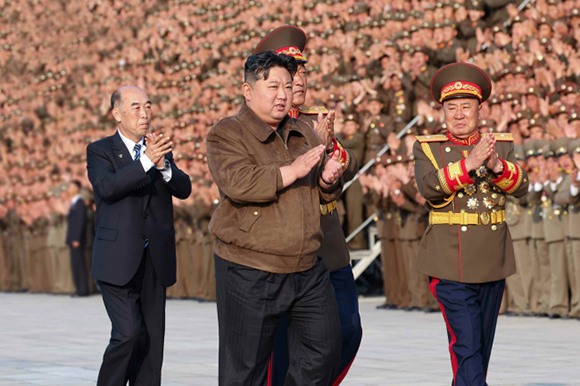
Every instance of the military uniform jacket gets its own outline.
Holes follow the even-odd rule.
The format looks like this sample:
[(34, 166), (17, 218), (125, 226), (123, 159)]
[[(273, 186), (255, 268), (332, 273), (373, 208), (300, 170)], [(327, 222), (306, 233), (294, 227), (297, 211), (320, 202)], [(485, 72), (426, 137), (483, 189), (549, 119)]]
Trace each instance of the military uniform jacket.
[(506, 223), (508, 224), (512, 240), (524, 240), (531, 236), (528, 231), (529, 223), (528, 219), (532, 216), (529, 215), (525, 206), (526, 196), (519, 199), (509, 195), (506, 199)]
[[(316, 255), (323, 258), (329, 271), (334, 271), (345, 267), (350, 264), (350, 255), (338, 214), (335, 209), (333, 212), (320, 217), (320, 227), (324, 237), (321, 242), (320, 248), (316, 251)], [(322, 106), (301, 106), (296, 110), (292, 109), (289, 115), (293, 116), (307, 124), (312, 128), (315, 121), (317, 121), (319, 113), (327, 114), (328, 110)], [(352, 150), (346, 149), (348, 156), (348, 162), (342, 177), (345, 182), (350, 181), (359, 170), (358, 162)]]
[(547, 199), (543, 208), (543, 222), (545, 239), (547, 243), (562, 241), (565, 240), (567, 224), (563, 221), (564, 211), (566, 204), (560, 200), (557, 200), (561, 203), (557, 203), (556, 197), (563, 199), (570, 188), (570, 182), (567, 183), (563, 175), (561, 179), (556, 183), (550, 183), (545, 185), (544, 190), (547, 194)]
[[(516, 272), (512, 240), (506, 223), (501, 218), (504, 208), (506, 195), (521, 197), (528, 192), (527, 174), (517, 163), (514, 155), (511, 134), (497, 134), (496, 150), (505, 170), (500, 176), (496, 176), (484, 167), (480, 167), (477, 171), (468, 173), (465, 167), (465, 159), (480, 139), (480, 135), (477, 131), (471, 138), (463, 141), (452, 138), (450, 134), (418, 137), (414, 147), (416, 181), (420, 192), (429, 202), (430, 222), (421, 241), (416, 268), (421, 273), (442, 279), (466, 283), (481, 283), (495, 281), (505, 278)], [(440, 219), (456, 212), (462, 219), (475, 218), (479, 224), (439, 223), (432, 224), (431, 217)]]

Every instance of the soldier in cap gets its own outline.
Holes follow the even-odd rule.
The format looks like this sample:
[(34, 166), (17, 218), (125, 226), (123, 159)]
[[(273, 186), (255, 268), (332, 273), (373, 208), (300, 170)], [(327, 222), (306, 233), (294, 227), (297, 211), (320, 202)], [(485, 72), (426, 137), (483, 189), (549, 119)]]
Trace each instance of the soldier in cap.
[[(330, 278), (334, 288), (339, 309), (342, 337), (342, 351), (338, 376), (341, 381), (346, 375), (359, 347), (362, 335), (358, 305), (358, 297), (350, 263), (350, 255), (336, 208), (336, 201), (320, 206), (321, 214), (320, 225), (324, 238), (316, 255), (323, 258), (330, 273)], [(270, 51), (291, 56), (297, 60), (298, 68), (293, 80), (293, 93), (292, 108), (289, 115), (306, 123), (320, 135), (320, 129), (325, 126), (330, 127), (321, 135), (321, 140), (326, 140), (327, 152), (331, 156), (337, 152), (345, 170), (343, 177), (345, 181), (351, 180), (358, 171), (358, 162), (352, 151), (345, 149), (334, 136), (333, 129), (334, 111), (328, 112), (323, 106), (311, 107), (304, 107), (307, 90), (307, 73), (305, 67), (307, 59), (303, 52), (306, 44), (306, 34), (299, 28), (291, 26), (284, 26), (274, 30), (259, 43), (255, 53)], [(292, 359), (297, 353), (294, 342), (296, 338), (290, 319), (286, 318), (278, 328), (274, 343), (273, 364), (269, 368), (268, 378), (272, 385), (283, 384), (289, 367), (288, 353)], [(329, 114), (323, 118), (324, 112)], [(352, 194), (356, 194), (356, 187)]]
[[(344, 118), (344, 125), (341, 133), (337, 135), (338, 140), (342, 143), (345, 148), (349, 149), (356, 160), (361, 162), (364, 155), (364, 136), (360, 131), (360, 124), (357, 114), (347, 114)], [(344, 193), (344, 198), (346, 209), (348, 234), (350, 234), (362, 224), (363, 220), (363, 195), (362, 186), (357, 179)], [(360, 232), (349, 244), (350, 249), (366, 249), (366, 243), (363, 232)]]
[[(529, 235), (527, 227), (529, 222), (527, 213), (525, 210), (527, 202), (527, 195), (520, 198), (516, 198), (512, 196), (507, 196), (506, 201), (506, 222), (509, 227), (510, 233), (513, 243), (517, 272), (506, 279), (506, 291), (507, 309), (508, 313), (519, 315), (524, 314), (526, 315), (531, 313), (529, 298), (529, 294), (533, 284), (533, 278), (532, 265), (529, 260), (528, 239)], [(518, 163), (523, 169), (527, 171), (527, 167), (524, 148), (520, 145), (514, 145), (514, 154)]]
[(463, 63), (454, 63), (440, 69), (433, 79), (431, 87), (433, 98), (443, 106), (444, 118), (448, 131), (445, 135), (419, 136), (414, 146), (416, 180), (421, 194), (428, 201), (429, 225), (420, 244), (416, 269), (429, 276), (431, 291), (440, 304), (447, 326), (453, 372), (453, 384), (457, 386), (472, 385), (484, 385), (506, 278), (516, 271), (512, 242), (505, 221), (505, 195), (521, 197), (528, 192), (527, 172), (516, 162), (511, 134), (490, 134), (483, 136), (478, 132), (479, 110), (491, 94), (491, 82), (485, 72), (474, 65)]
[(366, 134), (364, 164), (375, 158), (377, 154), (385, 145), (389, 134), (393, 132), (394, 128), (393, 120), (387, 115), (382, 112), (384, 107), (384, 101), (378, 93), (369, 99), (367, 107), (368, 115), (364, 120), (365, 126), (363, 130)]
[(530, 187), (527, 196), (528, 206), (527, 213), (531, 218), (531, 241), (530, 252), (534, 279), (533, 280), (534, 284), (530, 297), (530, 305), (533, 313), (539, 316), (548, 316), (548, 312), (550, 295), (550, 262), (544, 229), (544, 213), (549, 205), (547, 195), (544, 191), (544, 185), (548, 184), (549, 177), (546, 165), (546, 158), (551, 157), (552, 153), (549, 146), (549, 142), (545, 140), (535, 140), (533, 143), (533, 151), (532, 155), (528, 144), (526, 153), (529, 169)]
[(549, 314), (550, 318), (560, 318), (568, 315), (570, 310), (570, 303), (569, 292), (574, 289), (574, 280), (570, 244), (567, 239), (569, 222), (567, 218), (568, 213), (567, 208), (569, 201), (568, 193), (572, 182), (568, 175), (574, 167), (572, 160), (568, 153), (569, 138), (559, 138), (550, 144), (550, 153), (543, 152), (546, 159), (546, 165), (549, 175), (549, 181), (544, 187), (544, 192), (548, 195), (546, 200), (548, 204), (544, 210), (544, 231), (550, 259), (550, 280), (551, 284), (550, 291)]
[(568, 200), (568, 215), (569, 227), (568, 240), (571, 245), (571, 256), (573, 272), (571, 272), (570, 277), (575, 286), (572, 292), (570, 311), (569, 316), (576, 318), (580, 318), (580, 292), (578, 287), (580, 284), (580, 187), (580, 173), (578, 172), (580, 164), (580, 139), (574, 139), (568, 143), (568, 153), (572, 158), (575, 165), (575, 170), (569, 176), (571, 180), (570, 189), (568, 192), (562, 190), (563, 200)]
[(470, 53), (475, 54), (477, 42), (476, 33), (477, 28), (484, 31), (487, 26), (485, 22), (482, 18), (485, 14), (483, 0), (472, 0), (465, 5), (468, 11), (468, 18), (459, 23), (459, 28), (464, 39), (467, 39), (466, 46)]

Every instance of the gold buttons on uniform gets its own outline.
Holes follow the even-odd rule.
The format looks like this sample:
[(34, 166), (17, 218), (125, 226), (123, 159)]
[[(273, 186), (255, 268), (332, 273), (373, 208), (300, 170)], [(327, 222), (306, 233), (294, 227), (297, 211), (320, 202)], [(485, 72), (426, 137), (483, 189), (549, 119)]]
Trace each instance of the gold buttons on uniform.
[(466, 227), (465, 225), (461, 227), (461, 231), (464, 232), (468, 231), (467, 230), (467, 225)]
[(453, 162), (449, 162), (448, 165), (449, 166), (453, 165)]
[(457, 195), (458, 198), (463, 198), (463, 196), (464, 196), (462, 192), (459, 192)]
[(449, 153), (450, 151), (451, 153), (451, 148), (450, 147), (446, 147), (445, 150), (445, 152)]
[(496, 231), (497, 230), (497, 226), (496, 225), (492, 225), (491, 228), (492, 231)]
[(256, 216), (260, 213), (258, 211), (254, 211), (253, 214), (255, 216)]
[(497, 194), (496, 193), (492, 193), (492, 195), (491, 195), (493, 199), (496, 199), (497, 198)]

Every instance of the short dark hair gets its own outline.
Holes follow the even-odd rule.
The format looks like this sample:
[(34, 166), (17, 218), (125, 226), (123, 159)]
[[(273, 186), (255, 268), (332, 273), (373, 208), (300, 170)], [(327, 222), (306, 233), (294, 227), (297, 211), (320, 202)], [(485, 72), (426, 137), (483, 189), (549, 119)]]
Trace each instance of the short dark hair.
[(76, 186), (80, 190), (82, 187), (82, 185), (80, 181), (76, 180), (72, 180), (71, 183), (72, 184)]
[(281, 67), (286, 69), (290, 74), (292, 78), (297, 70), (297, 62), (293, 57), (282, 54), (279, 55), (272, 51), (267, 51), (259, 53), (253, 54), (248, 57), (245, 63), (244, 70), (245, 70), (244, 77), (244, 82), (252, 84), (259, 80), (268, 80), (270, 69), (274, 67)]

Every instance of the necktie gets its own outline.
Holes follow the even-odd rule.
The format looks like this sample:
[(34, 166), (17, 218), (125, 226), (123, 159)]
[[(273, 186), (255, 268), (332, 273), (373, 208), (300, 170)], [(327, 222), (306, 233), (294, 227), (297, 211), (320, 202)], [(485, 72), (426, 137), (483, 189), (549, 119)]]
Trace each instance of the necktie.
[(141, 144), (137, 143), (136, 145), (135, 143), (134, 152), (135, 152), (134, 161), (138, 160), (140, 157)]
[[(135, 156), (134, 157), (134, 161), (138, 160), (140, 157), (141, 144), (137, 143), (134, 147)], [(146, 242), (144, 246), (145, 249), (148, 245), (148, 242)]]

